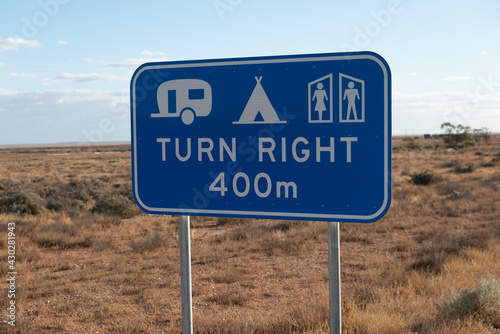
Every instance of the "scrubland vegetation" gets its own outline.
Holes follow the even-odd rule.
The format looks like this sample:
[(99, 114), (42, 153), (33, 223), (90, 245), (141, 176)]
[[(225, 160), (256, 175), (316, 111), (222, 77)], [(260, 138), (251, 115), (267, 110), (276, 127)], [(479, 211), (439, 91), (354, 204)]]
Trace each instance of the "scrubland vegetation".
[[(40, 148), (0, 149), (0, 308), (3, 315), (0, 332), (11, 333), (181, 333), (178, 217), (146, 215), (138, 210), (131, 195), (130, 151), (127, 147), (97, 149)], [(487, 140), (479, 140), (452, 151), (446, 150), (450, 145), (442, 138), (394, 138), (393, 143), (393, 196), (391, 208), (383, 219), (372, 224), (341, 224), (341, 257), (343, 333), (500, 333), (500, 136), (491, 135)], [(327, 223), (317, 222), (191, 217), (194, 331), (199, 333), (329, 333)], [(8, 222), (16, 225), (16, 327), (7, 325), (7, 238)]]

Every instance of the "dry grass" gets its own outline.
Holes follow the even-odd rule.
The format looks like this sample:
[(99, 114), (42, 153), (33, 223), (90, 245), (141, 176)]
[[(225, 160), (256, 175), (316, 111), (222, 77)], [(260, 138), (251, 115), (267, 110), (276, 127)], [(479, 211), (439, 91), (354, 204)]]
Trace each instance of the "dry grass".
[[(90, 148), (35, 148), (0, 150), (0, 309), (7, 309), (7, 223), (16, 223), (16, 286), (17, 324), (15, 329), (1, 322), (0, 333), (180, 333), (181, 323), (178, 226), (177, 217), (142, 215), (132, 202), (130, 180), (130, 154), (127, 147), (101, 148), (97, 154)], [(500, 271), (500, 137), (496, 136), (486, 145), (470, 147), (446, 156), (440, 139), (393, 139), (393, 203), (388, 213), (381, 221), (371, 224), (341, 224), (341, 258), (343, 325), (344, 333), (499, 333), (498, 283)], [(329, 333), (327, 223), (198, 217), (193, 217), (191, 225), (194, 328), (196, 333)], [(424, 171), (433, 181), (424, 186), (413, 179)]]

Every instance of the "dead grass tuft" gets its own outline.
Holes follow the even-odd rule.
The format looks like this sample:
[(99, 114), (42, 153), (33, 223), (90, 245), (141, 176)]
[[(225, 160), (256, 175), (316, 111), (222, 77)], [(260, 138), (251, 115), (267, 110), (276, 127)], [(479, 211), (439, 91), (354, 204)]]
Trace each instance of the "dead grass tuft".
[(167, 237), (163, 234), (157, 231), (155, 231), (144, 237), (137, 240), (132, 240), (127, 243), (134, 251), (141, 252), (146, 252), (155, 250), (167, 246)]
[(91, 237), (90, 235), (81, 224), (75, 223), (68, 217), (63, 216), (57, 218), (54, 222), (47, 224), (42, 224), (33, 230), (31, 237), (33, 242), (41, 247), (55, 247), (59, 249), (69, 249), (79, 247), (91, 247)]
[(421, 248), (416, 254), (414, 262), (412, 264), (412, 268), (418, 270), (422, 270), (434, 273), (440, 273), (445, 262), (451, 257), (467, 257), (467, 251), (472, 248), (485, 249), (488, 247), (488, 242), (492, 234), (487, 230), (482, 230), (478, 231), (474, 230), (472, 231), (464, 231), (460, 235), (459, 233), (445, 234), (436, 233), (430, 240), (423, 241)]
[(214, 303), (218, 305), (231, 306), (239, 306), (246, 305), (247, 301), (251, 299), (250, 295), (242, 293), (239, 291), (230, 291), (228, 292), (224, 292), (218, 293), (208, 298), (208, 301)]
[(257, 316), (250, 314), (243, 314), (239, 313), (238, 316), (223, 319), (207, 317), (202, 318), (196, 317), (194, 323), (194, 332), (199, 333), (230, 334), (234, 333), (251, 334), (263, 333), (284, 334), (312, 333), (325, 334), (329, 333), (329, 316), (328, 301), (323, 297), (318, 297), (313, 295), (306, 304), (285, 307), (285, 312), (278, 316), (273, 316), (269, 317), (264, 315)]

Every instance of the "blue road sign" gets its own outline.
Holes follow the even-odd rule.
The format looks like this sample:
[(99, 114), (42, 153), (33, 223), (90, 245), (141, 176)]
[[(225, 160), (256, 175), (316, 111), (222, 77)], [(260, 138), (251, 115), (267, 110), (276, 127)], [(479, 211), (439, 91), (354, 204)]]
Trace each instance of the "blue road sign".
[(389, 208), (391, 199), (391, 76), (389, 66), (381, 56), (370, 52), (341, 53), (150, 63), (140, 66), (133, 75), (131, 83), (131, 110), (133, 191), (136, 202), (145, 212), (162, 214), (247, 217), (354, 222), (372, 222), (381, 218)]

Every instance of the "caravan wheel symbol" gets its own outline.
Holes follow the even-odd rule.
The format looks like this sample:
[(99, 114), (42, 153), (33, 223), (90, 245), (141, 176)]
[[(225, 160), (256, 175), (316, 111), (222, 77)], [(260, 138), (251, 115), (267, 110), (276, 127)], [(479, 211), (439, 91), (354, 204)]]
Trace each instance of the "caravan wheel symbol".
[(197, 79), (180, 79), (176, 80), (171, 80), (163, 83), (158, 87), (157, 94), (157, 101), (159, 109), (159, 113), (151, 114), (151, 117), (180, 117), (184, 124), (188, 125), (192, 124), (196, 116), (201, 117), (209, 115), (212, 108), (212, 90), (210, 85), (205, 81)]

